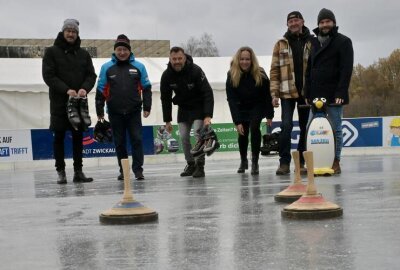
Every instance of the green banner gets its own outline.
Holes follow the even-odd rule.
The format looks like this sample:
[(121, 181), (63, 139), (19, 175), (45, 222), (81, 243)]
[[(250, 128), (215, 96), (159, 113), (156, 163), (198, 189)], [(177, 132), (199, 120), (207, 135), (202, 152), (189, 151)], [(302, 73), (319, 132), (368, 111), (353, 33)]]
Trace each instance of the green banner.
[[(163, 125), (159, 126), (153, 126), (154, 144), (154, 154), (183, 153), (182, 145), (179, 134), (179, 130), (177, 125), (173, 125), (173, 131), (170, 133), (168, 133)], [(222, 124), (213, 124), (212, 127), (217, 135), (220, 147), (217, 151), (238, 151), (237, 133), (236, 129), (233, 123), (224, 123)], [(193, 147), (196, 142), (194, 136), (194, 132), (192, 128), (191, 133), (191, 141)]]

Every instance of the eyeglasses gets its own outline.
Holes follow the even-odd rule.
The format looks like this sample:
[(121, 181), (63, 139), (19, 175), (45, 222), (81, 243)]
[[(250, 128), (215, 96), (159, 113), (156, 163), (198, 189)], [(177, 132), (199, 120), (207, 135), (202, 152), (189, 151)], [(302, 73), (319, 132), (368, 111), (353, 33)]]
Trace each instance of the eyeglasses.
[(69, 28), (67, 28), (63, 31), (68, 33), (72, 34), (71, 33), (75, 34), (79, 34), (78, 33), (75, 29)]

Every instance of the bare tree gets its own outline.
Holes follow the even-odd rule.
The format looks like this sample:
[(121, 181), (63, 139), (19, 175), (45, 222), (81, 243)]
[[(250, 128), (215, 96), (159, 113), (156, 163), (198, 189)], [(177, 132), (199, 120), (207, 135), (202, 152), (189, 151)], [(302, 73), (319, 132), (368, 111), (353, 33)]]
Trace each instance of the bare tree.
[(199, 39), (195, 37), (190, 37), (186, 43), (181, 45), (185, 52), (192, 56), (197, 57), (214, 57), (219, 56), (219, 53), (214, 41), (213, 42), (212, 35), (211, 35), (207, 33), (204, 33)]

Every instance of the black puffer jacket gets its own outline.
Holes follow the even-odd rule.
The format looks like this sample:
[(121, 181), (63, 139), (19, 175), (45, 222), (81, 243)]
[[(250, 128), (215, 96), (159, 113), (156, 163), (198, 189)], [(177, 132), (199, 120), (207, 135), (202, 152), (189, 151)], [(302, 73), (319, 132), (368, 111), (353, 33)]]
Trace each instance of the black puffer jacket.
[(69, 44), (65, 39), (61, 31), (57, 37), (53, 46), (47, 49), (43, 58), (42, 67), (42, 75), (45, 82), (49, 87), (50, 111), (51, 116), (50, 121), (50, 129), (55, 130), (61, 130), (72, 129), (68, 119), (66, 109), (66, 104), (68, 100), (67, 90), (72, 89), (77, 91), (82, 88), (90, 92), (94, 86), (96, 78), (95, 70), (89, 53), (85, 50), (80, 48), (81, 42), (79, 36), (73, 45)]
[[(351, 40), (347, 37), (337, 32), (338, 28), (336, 27), (331, 30), (330, 38), (321, 45), (317, 37), (313, 38), (312, 43), (312, 50), (308, 62), (305, 78), (304, 93), (305, 97), (310, 101), (318, 97), (325, 97), (328, 104), (334, 103), (335, 98), (339, 98), (344, 99), (344, 104), (349, 104), (349, 95), (348, 90), (351, 78), (353, 67), (353, 62), (354, 54)], [(319, 30), (317, 27), (314, 31), (318, 37)]]
[(227, 98), (232, 118), (235, 125), (245, 122), (249, 122), (252, 120), (267, 118), (268, 119), (273, 119), (274, 115), (274, 110), (272, 104), (272, 100), (269, 89), (270, 85), (269, 78), (262, 69), (262, 85), (256, 87), (256, 80), (248, 73), (242, 73), (238, 87), (233, 87), (232, 84), (230, 72), (228, 72), (226, 84), (226, 90)]
[(213, 116), (214, 100), (212, 89), (204, 73), (200, 67), (193, 63), (192, 57), (186, 54), (186, 64), (180, 72), (176, 72), (169, 62), (167, 68), (162, 75), (160, 88), (164, 122), (168, 122), (172, 121), (172, 103), (178, 106), (178, 123), (188, 121), (202, 119)]

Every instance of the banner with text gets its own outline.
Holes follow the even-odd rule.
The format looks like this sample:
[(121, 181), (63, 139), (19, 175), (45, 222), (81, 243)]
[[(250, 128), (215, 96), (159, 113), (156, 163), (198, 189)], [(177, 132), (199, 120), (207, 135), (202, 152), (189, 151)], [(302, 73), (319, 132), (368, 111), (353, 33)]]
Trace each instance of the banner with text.
[[(343, 138), (343, 143), (344, 147), (400, 147), (400, 116), (386, 117), (346, 118), (342, 120)], [(47, 159), (53, 159), (53, 133), (47, 129), (36, 129), (32, 130), (0, 130), (0, 162), (23, 161)], [(175, 125), (171, 134), (166, 131), (164, 126), (144, 126), (142, 130), (143, 134), (144, 155), (160, 154), (183, 153), (182, 145), (179, 134), (178, 126)], [(115, 156), (115, 148), (113, 143), (99, 143), (93, 140), (93, 129), (90, 127), (89, 131), (84, 133), (83, 144), (83, 154), (84, 158)], [(221, 145), (217, 152), (234, 151), (238, 151), (237, 132), (235, 126), (231, 123), (212, 124)], [(292, 149), (296, 149), (299, 141), (300, 131), (297, 121), (293, 121), (293, 129), (291, 137)], [(66, 158), (72, 158), (72, 135), (67, 131), (65, 139), (65, 154)], [(281, 122), (273, 122), (271, 132), (279, 131)], [(260, 127), (262, 134), (266, 134), (266, 127), (264, 121)], [(195, 144), (194, 131), (191, 129), (191, 141), (193, 147)], [(130, 155), (131, 147), (127, 135), (127, 148)]]
[(32, 160), (32, 146), (30, 138), (31, 130), (0, 130), (0, 162), (25, 161)]

